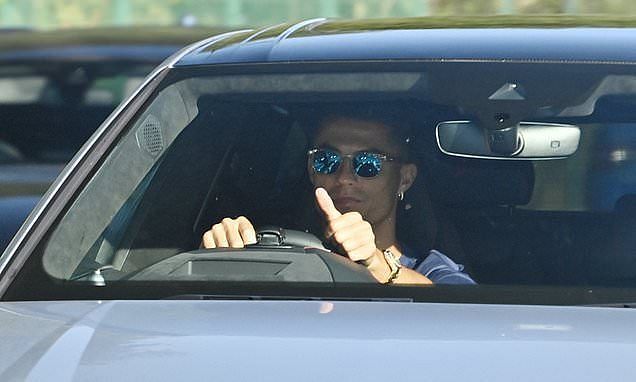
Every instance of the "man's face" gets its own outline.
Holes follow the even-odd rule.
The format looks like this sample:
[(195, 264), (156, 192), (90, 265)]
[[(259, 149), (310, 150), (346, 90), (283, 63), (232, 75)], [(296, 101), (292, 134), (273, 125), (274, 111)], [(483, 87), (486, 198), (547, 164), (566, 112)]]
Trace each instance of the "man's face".
[[(346, 158), (334, 174), (319, 174), (314, 172), (310, 163), (308, 167), (310, 178), (314, 186), (325, 188), (333, 200), (336, 207), (342, 213), (353, 211), (361, 213), (366, 220), (373, 224), (395, 217), (395, 212), (398, 192), (404, 192), (411, 186), (416, 174), (416, 167), (411, 164), (403, 164), (398, 161), (383, 161), (380, 174), (374, 177), (366, 178), (355, 175), (352, 170), (351, 158)], [(314, 147), (331, 149), (342, 155), (353, 154), (362, 151), (385, 153), (396, 158), (401, 156), (399, 145), (395, 144), (390, 134), (390, 128), (378, 122), (345, 118), (336, 118), (328, 121), (320, 128), (313, 142)]]

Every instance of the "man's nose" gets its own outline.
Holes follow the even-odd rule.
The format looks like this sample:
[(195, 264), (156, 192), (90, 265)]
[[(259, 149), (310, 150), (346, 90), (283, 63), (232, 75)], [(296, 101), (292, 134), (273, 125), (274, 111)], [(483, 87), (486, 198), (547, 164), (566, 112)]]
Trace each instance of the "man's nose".
[(345, 157), (347, 158), (343, 158), (343, 161), (334, 175), (335, 175), (339, 183), (349, 183), (353, 182), (357, 180), (353, 170), (353, 166), (351, 158)]

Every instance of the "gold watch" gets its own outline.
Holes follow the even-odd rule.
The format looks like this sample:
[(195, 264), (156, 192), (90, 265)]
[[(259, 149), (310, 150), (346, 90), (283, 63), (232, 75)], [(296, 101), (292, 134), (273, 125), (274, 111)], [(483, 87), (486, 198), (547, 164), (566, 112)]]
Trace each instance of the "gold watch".
[(389, 284), (393, 283), (396, 278), (398, 277), (402, 267), (398, 257), (389, 249), (384, 249), (383, 254), (385, 259), (390, 268), (391, 272), (387, 280), (384, 284)]

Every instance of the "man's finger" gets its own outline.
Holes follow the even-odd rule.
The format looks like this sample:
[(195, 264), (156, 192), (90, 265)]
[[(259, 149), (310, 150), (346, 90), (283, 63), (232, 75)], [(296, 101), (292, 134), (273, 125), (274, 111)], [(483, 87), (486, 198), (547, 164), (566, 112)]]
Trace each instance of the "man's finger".
[(365, 242), (375, 242), (375, 237), (372, 229), (369, 223), (365, 222), (360, 222), (360, 223), (351, 225), (345, 228), (346, 229), (335, 230), (333, 235), (333, 239), (338, 243), (342, 245), (347, 241), (353, 238), (357, 238), (362, 240)]
[(329, 221), (337, 218), (342, 215), (337, 209), (334, 204), (333, 201), (325, 189), (318, 187), (315, 192), (316, 200), (319, 207), (325, 215), (326, 219)]
[(255, 229), (251, 223), (247, 218), (241, 216), (237, 218), (238, 226), (239, 231), (244, 243), (247, 244), (256, 244), (257, 242)]
[(228, 242), (229, 246), (232, 248), (244, 248), (244, 243), (238, 231), (238, 229), (233, 229), (229, 231), (226, 231), (226, 235)]
[(226, 233), (224, 228), (222, 224), (217, 224), (213, 226), (212, 231), (213, 239), (215, 243), (217, 248), (225, 248), (229, 247), (229, 243), (228, 242)]
[(204, 233), (203, 238), (203, 247), (209, 249), (216, 248), (216, 245), (214, 241), (213, 235), (211, 230), (209, 230)]

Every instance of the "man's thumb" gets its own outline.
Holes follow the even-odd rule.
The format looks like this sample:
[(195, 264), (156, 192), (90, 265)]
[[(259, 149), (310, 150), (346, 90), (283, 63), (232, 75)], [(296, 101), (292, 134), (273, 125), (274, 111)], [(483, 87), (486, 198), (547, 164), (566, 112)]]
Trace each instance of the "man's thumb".
[(319, 207), (325, 215), (328, 220), (332, 220), (341, 216), (342, 214), (338, 211), (333, 202), (327, 191), (323, 188), (320, 187), (315, 190), (315, 195), (317, 203)]

